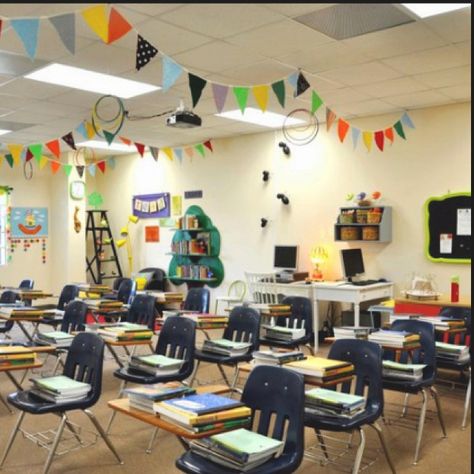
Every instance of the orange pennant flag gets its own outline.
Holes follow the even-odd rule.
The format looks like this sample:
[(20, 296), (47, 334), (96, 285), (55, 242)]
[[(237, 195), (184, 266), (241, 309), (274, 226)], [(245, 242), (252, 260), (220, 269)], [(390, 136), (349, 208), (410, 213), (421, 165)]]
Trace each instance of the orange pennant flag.
[(373, 134), (373, 132), (369, 131), (363, 131), (362, 134), (364, 143), (368, 151), (370, 152), (372, 144)]
[(122, 136), (119, 136), (119, 139), (125, 144), (129, 146), (131, 146), (132, 142), (133, 141), (129, 139)]
[(81, 12), (84, 19), (90, 28), (101, 38), (104, 43), (108, 43), (108, 30), (107, 7), (105, 4), (100, 4), (85, 9)]
[(348, 132), (350, 127), (349, 123), (344, 120), (341, 117), (338, 121), (338, 135), (341, 142), (341, 143), (345, 141), (344, 140)]
[(13, 160), (16, 165), (20, 163), (21, 159), (21, 153), (24, 147), (23, 145), (19, 144), (7, 144), (7, 148), (8, 148), (13, 158)]
[(384, 133), (386, 138), (393, 144), (394, 138), (394, 134), (393, 129), (394, 128), (390, 127), (386, 129), (385, 128)]
[(336, 114), (328, 108), (326, 108), (326, 119), (327, 131), (329, 131), (336, 118)]
[(46, 146), (59, 160), (60, 156), (60, 143), (58, 139), (45, 143)]
[(110, 12), (108, 30), (108, 44), (112, 43), (128, 33), (132, 28), (130, 24), (116, 9), (112, 7)]
[(55, 175), (61, 166), (61, 164), (59, 162), (55, 161), (51, 161), (50, 164), (53, 175), (54, 173)]
[(267, 85), (260, 85), (252, 87), (252, 91), (256, 101), (261, 110), (264, 112), (266, 111), (269, 97), (269, 86)]
[(189, 158), (192, 158), (194, 154), (194, 151), (192, 147), (186, 147), (185, 150), (185, 152)]
[(170, 161), (173, 161), (173, 157), (172, 148), (168, 147), (164, 147), (164, 148), (160, 149), (166, 154)]

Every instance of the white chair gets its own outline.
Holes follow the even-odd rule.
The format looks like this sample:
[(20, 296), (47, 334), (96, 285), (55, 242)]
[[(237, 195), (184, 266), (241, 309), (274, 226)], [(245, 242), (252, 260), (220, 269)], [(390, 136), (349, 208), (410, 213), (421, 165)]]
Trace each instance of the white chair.
[(245, 272), (245, 275), (250, 296), (252, 302), (259, 304), (269, 304), (278, 303), (278, 294), (276, 286), (276, 273), (257, 273)]
[(245, 296), (246, 292), (246, 283), (242, 280), (235, 280), (230, 284), (228, 291), (227, 296), (217, 296), (215, 299), (215, 309), (214, 313), (217, 314), (219, 302), (223, 302), (227, 303), (227, 307), (231, 306), (238, 304), (242, 302)]

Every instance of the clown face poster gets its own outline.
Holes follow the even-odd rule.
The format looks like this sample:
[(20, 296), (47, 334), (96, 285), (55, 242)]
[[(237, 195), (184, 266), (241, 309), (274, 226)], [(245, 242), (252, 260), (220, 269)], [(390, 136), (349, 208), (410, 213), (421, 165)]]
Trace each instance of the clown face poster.
[(11, 237), (17, 239), (19, 238), (48, 237), (48, 208), (22, 207), (13, 207), (11, 210)]

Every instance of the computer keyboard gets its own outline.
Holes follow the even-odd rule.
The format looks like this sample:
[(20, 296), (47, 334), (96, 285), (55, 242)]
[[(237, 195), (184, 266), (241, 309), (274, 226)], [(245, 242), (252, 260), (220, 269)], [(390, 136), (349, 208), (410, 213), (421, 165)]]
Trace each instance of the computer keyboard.
[(358, 281), (352, 281), (351, 284), (357, 286), (364, 286), (374, 284), (380, 282), (377, 280), (362, 280)]

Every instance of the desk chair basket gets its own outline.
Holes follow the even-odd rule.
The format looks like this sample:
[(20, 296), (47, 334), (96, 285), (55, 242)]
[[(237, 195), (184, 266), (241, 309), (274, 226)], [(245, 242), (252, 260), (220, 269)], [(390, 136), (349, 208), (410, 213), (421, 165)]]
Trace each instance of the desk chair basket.
[(195, 311), (199, 313), (209, 313), (210, 295), (209, 289), (205, 288), (191, 288), (187, 293), (183, 305), (182, 310), (188, 310)]
[[(0, 296), (0, 305), (5, 304), (11, 305), (16, 303), (19, 298), (18, 293), (8, 290), (3, 292)], [(9, 320), (5, 321), (0, 321), (0, 334), (4, 334), (5, 338), (11, 339), (8, 333), (12, 328), (14, 324), (14, 320)]]
[[(386, 457), (392, 472), (395, 473), (395, 469), (385, 442), (382, 430), (377, 421), (383, 413), (384, 403), (382, 380), (382, 348), (377, 344), (369, 341), (352, 339), (341, 339), (334, 342), (329, 351), (328, 358), (350, 362), (354, 365), (355, 387), (353, 393), (360, 396), (366, 396), (367, 400), (364, 411), (351, 419), (340, 417), (313, 414), (308, 412), (305, 413), (305, 425), (314, 429), (323, 452), (326, 459), (328, 459), (328, 453), (321, 430), (337, 432), (346, 431), (352, 432), (358, 430), (360, 437), (360, 443), (355, 458), (352, 473), (359, 472), (365, 446), (365, 435), (362, 426), (367, 425), (374, 429), (377, 433)], [(347, 393), (351, 393), (351, 382), (344, 382), (340, 391)]]
[(21, 425), (26, 414), (37, 415), (52, 413), (59, 416), (61, 420), (44, 466), (43, 473), (48, 472), (65, 427), (73, 433), (78, 441), (80, 441), (79, 435), (67, 417), (67, 413), (73, 410), (82, 410), (89, 418), (119, 463), (123, 463), (98, 421), (90, 410), (97, 402), (101, 394), (103, 356), (104, 350), (104, 343), (99, 336), (89, 333), (81, 333), (75, 337), (70, 347), (66, 360), (63, 375), (67, 376), (76, 380), (91, 384), (91, 390), (86, 398), (79, 401), (70, 402), (58, 404), (40, 399), (29, 390), (12, 393), (8, 397), (8, 402), (17, 408), (21, 413), (11, 434), (0, 462), (0, 468), (2, 467), (12, 446), (18, 431), (22, 431)]
[[(253, 369), (249, 376), (244, 388), (241, 400), (252, 410), (252, 424), (256, 424), (258, 413), (258, 425), (253, 429), (260, 434), (284, 441), (284, 448), (280, 456), (276, 457), (257, 467), (248, 471), (249, 474), (287, 474), (295, 472), (302, 462), (304, 449), (304, 426), (303, 422), (304, 408), (304, 381), (301, 375), (280, 367), (258, 366)], [(189, 450), (176, 461), (176, 467), (183, 472), (198, 474), (220, 474), (237, 472), (214, 463)], [(273, 428), (271, 422), (274, 418)]]

